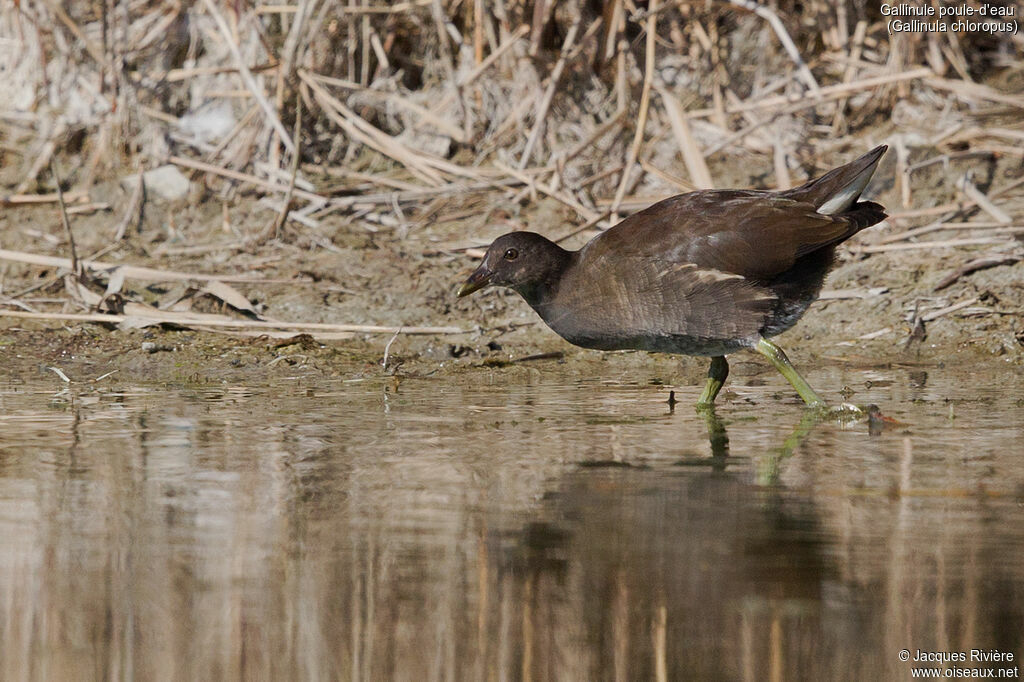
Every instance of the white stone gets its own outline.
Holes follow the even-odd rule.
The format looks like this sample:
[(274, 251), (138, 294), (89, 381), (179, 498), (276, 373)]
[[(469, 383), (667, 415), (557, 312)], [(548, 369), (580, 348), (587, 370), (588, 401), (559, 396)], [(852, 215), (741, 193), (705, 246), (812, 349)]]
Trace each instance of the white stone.
[[(169, 201), (179, 200), (188, 196), (190, 189), (190, 181), (175, 165), (166, 165), (144, 172), (143, 177), (147, 194), (151, 197), (156, 196)], [(137, 180), (137, 174), (122, 179), (122, 183), (128, 188), (133, 189)]]

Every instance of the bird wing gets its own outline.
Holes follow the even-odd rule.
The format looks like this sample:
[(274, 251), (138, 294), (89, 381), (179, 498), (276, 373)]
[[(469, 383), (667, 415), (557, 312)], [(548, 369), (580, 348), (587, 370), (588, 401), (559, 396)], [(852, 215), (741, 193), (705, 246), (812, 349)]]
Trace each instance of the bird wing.
[(624, 255), (663, 260), (673, 263), (691, 263), (698, 267), (765, 281), (790, 269), (799, 257), (843, 240), (859, 229), (857, 222), (843, 216), (820, 215), (812, 204), (765, 191), (749, 190), (716, 190), (681, 195), (664, 200), (628, 218), (594, 239), (584, 247), (587, 257), (603, 260)]
[[(567, 338), (574, 336), (644, 339), (687, 337), (696, 339), (717, 340), (748, 338), (759, 333), (777, 300), (769, 289), (753, 284), (742, 276), (690, 263), (680, 263), (659, 259), (617, 255), (614, 259), (588, 260), (586, 268), (573, 271), (573, 276), (560, 287), (561, 319), (545, 317), (550, 326)], [(577, 277), (590, 283), (588, 287), (576, 286), (573, 280)], [(633, 343), (618, 347), (644, 347)]]

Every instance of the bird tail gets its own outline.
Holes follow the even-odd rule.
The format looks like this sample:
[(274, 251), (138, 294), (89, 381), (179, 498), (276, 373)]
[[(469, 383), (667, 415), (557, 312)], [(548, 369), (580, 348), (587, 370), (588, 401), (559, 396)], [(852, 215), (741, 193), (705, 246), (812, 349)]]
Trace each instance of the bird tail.
[[(849, 164), (837, 168), (816, 179), (798, 187), (782, 192), (785, 197), (813, 204), (819, 213), (826, 215), (839, 215), (847, 213), (852, 208), (861, 209), (865, 204), (858, 205), (857, 201), (869, 182), (880, 159), (887, 149), (886, 144), (875, 148)], [(874, 222), (885, 218), (884, 213)], [(881, 207), (874, 203), (880, 211)]]

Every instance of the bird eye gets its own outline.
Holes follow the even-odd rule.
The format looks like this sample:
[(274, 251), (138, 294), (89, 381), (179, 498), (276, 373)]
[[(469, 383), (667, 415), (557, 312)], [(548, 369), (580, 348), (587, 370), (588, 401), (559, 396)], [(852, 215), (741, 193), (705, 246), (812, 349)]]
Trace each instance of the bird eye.
[(505, 260), (511, 261), (517, 259), (519, 254), (517, 250), (513, 248), (508, 248), (505, 252), (503, 256)]

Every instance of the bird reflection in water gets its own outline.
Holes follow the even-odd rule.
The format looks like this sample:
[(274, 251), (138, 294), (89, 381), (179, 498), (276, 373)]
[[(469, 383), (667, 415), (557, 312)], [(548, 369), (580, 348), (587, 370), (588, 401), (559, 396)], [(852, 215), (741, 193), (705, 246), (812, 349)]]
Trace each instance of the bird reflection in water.
[(834, 676), (821, 665), (836, 658), (820, 655), (824, 647), (839, 646), (840, 631), (833, 632), (827, 595), (837, 571), (824, 547), (815, 505), (777, 485), (779, 465), (810, 434), (821, 417), (806, 412), (751, 481), (751, 471), (727, 470), (730, 460), (728, 430), (713, 409), (699, 411), (707, 427), (711, 458), (679, 460), (687, 466), (670, 470), (612, 462), (589, 462), (564, 475), (544, 498), (542, 510), (520, 532), (500, 539), (491, 556), (499, 558), (500, 591), (518, 611), (518, 627), (499, 627), (511, 637), (503, 643), (502, 670), (522, 679), (797, 679), (814, 669), (824, 680)]

